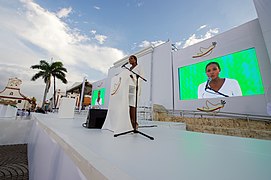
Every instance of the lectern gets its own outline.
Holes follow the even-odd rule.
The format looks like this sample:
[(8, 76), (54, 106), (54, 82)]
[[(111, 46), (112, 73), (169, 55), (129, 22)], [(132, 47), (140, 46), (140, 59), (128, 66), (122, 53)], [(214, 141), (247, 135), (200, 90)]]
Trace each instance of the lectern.
[(131, 76), (131, 72), (135, 74), (136, 74), (136, 107), (137, 105), (137, 99), (138, 81), (139, 75), (132, 71), (127, 68), (121, 72), (121, 73), (116, 76), (112, 78), (111, 82), (110, 95), (109, 102), (108, 111), (105, 122), (102, 128), (102, 129), (106, 129), (110, 130), (114, 132), (114, 137), (115, 137), (129, 133), (138, 133), (147, 137), (153, 140), (154, 138), (147, 135), (135, 129), (133, 129), (130, 118), (129, 111), (129, 82), (131, 79), (130, 74)]

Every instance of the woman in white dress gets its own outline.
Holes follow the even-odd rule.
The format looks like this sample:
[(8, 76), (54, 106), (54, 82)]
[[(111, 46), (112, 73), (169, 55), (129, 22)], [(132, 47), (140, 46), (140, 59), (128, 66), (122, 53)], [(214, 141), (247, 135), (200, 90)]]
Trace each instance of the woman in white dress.
[[(136, 75), (132, 73), (131, 72), (130, 78), (131, 76), (131, 80), (129, 86), (129, 101), (130, 117), (133, 128), (136, 129), (138, 128), (138, 124), (136, 120), (136, 84)], [(131, 65), (130, 70), (136, 73), (141, 76), (143, 74), (141, 69), (137, 62), (137, 58), (135, 55), (131, 55), (129, 58), (129, 62)], [(138, 82), (138, 95), (140, 95), (141, 87), (141, 81), (139, 77)], [(138, 105), (138, 101), (139, 97), (137, 97), (137, 103)]]
[(237, 80), (226, 78), (221, 78), (220, 79), (219, 74), (221, 70), (220, 65), (216, 62), (211, 62), (206, 65), (206, 66), (205, 70), (209, 80), (208, 81), (203, 83), (198, 86), (198, 97), (199, 99), (204, 98), (208, 98), (225, 97), (238, 96), (242, 96), (242, 92), (239, 84)]
[(95, 102), (95, 107), (98, 107), (96, 108), (101, 109), (102, 103), (101, 92), (99, 89), (98, 93), (97, 98)]

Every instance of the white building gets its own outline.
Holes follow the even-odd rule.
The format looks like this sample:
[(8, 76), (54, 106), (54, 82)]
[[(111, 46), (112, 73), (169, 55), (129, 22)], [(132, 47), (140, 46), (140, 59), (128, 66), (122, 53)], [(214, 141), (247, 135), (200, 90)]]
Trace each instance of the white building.
[[(56, 103), (55, 107), (58, 108), (59, 108), (60, 102), (60, 98), (65, 97), (66, 97), (66, 91), (64, 91), (60, 89), (56, 89), (55, 100), (56, 98), (55, 103)], [(53, 96), (52, 96), (49, 101), (48, 103), (49, 105), (49, 110), (50, 110), (54, 109), (54, 105), (53, 98), (54, 100)]]
[(31, 100), (25, 96), (26, 95), (21, 94), (20, 89), (22, 82), (21, 80), (15, 77), (16, 78), (10, 78), (7, 85), (4, 90), (0, 92), (0, 99), (6, 101), (11, 101), (15, 103), (18, 109), (30, 109), (31, 107)]

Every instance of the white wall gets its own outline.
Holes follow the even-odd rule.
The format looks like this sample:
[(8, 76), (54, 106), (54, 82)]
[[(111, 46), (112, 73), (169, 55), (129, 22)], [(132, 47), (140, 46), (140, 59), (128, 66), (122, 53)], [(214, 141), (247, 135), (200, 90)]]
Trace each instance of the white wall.
[[(271, 68), (270, 63), (258, 19), (256, 19), (231, 30), (213, 37), (194, 45), (188, 47), (177, 52), (173, 53), (174, 79), (174, 91), (175, 97), (174, 99), (175, 109), (186, 110), (195, 110), (199, 107), (205, 106), (206, 99), (192, 100), (187, 100), (183, 101), (179, 100), (178, 68), (183, 66), (200, 62), (218, 57), (229, 54), (235, 52), (255, 47), (263, 83), (265, 92), (271, 87), (271, 83), (270, 79), (271, 75)], [(231, 112), (242, 113), (267, 115), (266, 110), (266, 99), (265, 95), (259, 95), (255, 96), (233, 97), (225, 98), (221, 98), (209, 99), (212, 103), (216, 104), (222, 99), (226, 100), (226, 105), (223, 110), (223, 112)], [(214, 41), (218, 43), (212, 53), (208, 57), (192, 58), (192, 56), (198, 54), (200, 47), (208, 47)]]
[(143, 72), (143, 78), (147, 81), (141, 81), (141, 93), (139, 97), (139, 106), (150, 106), (151, 104), (150, 100), (151, 76), (151, 70), (150, 72), (151, 66), (152, 56), (152, 52), (149, 53), (145, 55), (138, 58), (138, 64), (140, 65)]
[(269, 0), (254, 0), (254, 4), (257, 12), (260, 24), (260, 25), (263, 35), (266, 46), (269, 56), (270, 59), (271, 55), (271, 25), (270, 21), (271, 13), (271, 1)]
[[(143, 78), (147, 80), (146, 82), (142, 80), (141, 87), (141, 94), (139, 98), (139, 106), (149, 106), (150, 104), (150, 88), (151, 82), (150, 84), (151, 74), (151, 70), (150, 72), (151, 66), (151, 61), (153, 49), (152, 47), (148, 47), (148, 48), (142, 50), (136, 53), (133, 54), (137, 56), (138, 62), (139, 66), (140, 65), (142, 70), (144, 74)], [(127, 56), (122, 59), (118, 61), (116, 61), (112, 67), (108, 70), (108, 76), (106, 80), (106, 89), (107, 89), (105, 97), (106, 101), (105, 107), (108, 108), (110, 90), (112, 77), (119, 74), (119, 73), (124, 69), (120, 67), (127, 62), (128, 62), (129, 56)], [(131, 66), (128, 63), (127, 67)]]
[[(152, 50), (150, 51), (148, 51), (142, 55), (143, 54), (134, 54), (137, 56), (138, 60), (138, 64), (140, 65), (144, 75), (144, 77), (142, 77), (148, 81), (144, 82), (146, 81), (142, 81), (141, 85), (141, 93), (139, 97), (139, 106), (149, 106), (150, 104), (150, 87), (151, 71), (150, 73), (151, 66)], [(119, 61), (121, 62), (115, 64), (114, 66), (109, 69), (108, 73), (108, 77), (106, 81), (106, 90), (107, 88), (106, 94), (106, 98), (105, 96), (106, 102), (107, 102), (105, 106), (108, 107), (110, 90), (111, 84), (111, 78), (118, 74), (124, 69), (120, 66), (126, 63), (124, 62), (128, 62), (128, 60), (129, 56), (126, 57)], [(125, 65), (128, 67), (129, 67), (129, 65)]]
[[(144, 73), (144, 78), (148, 81), (142, 81), (141, 86), (142, 84), (141, 94), (139, 98), (139, 106), (152, 106), (152, 104), (160, 104), (164, 106), (168, 109), (173, 109), (173, 103), (172, 74), (172, 70), (171, 49), (171, 45), (170, 41), (160, 45), (156, 47), (150, 47), (142, 50), (138, 52), (134, 53), (138, 59), (138, 63), (141, 67)], [(116, 62), (113, 67), (109, 68), (106, 89), (108, 90), (106, 93), (106, 102), (105, 106), (108, 107), (108, 102), (111, 83), (111, 78), (113, 77), (122, 71), (121, 65), (125, 64), (128, 60), (129, 56), (128, 56)], [(129, 65), (126, 66), (129, 67)]]
[(171, 50), (172, 46), (170, 41), (166, 43), (159, 46), (154, 49), (153, 57), (152, 86), (152, 104), (158, 104), (162, 105), (167, 109), (173, 109), (173, 85), (172, 79), (173, 81), (172, 74), (172, 55)]

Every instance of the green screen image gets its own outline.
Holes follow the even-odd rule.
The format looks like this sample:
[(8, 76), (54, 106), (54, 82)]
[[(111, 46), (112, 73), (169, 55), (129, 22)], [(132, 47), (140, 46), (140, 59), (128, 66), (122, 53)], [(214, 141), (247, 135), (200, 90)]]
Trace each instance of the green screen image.
[(101, 104), (99, 105), (103, 105), (104, 103), (105, 91), (106, 89), (104, 88), (99, 89), (93, 90), (91, 104), (91, 106), (93, 106), (97, 105), (97, 99), (99, 94), (100, 94), (101, 102), (100, 100)]
[(206, 65), (210, 62), (215, 62), (219, 63), (221, 70), (219, 77), (222, 78), (229, 78), (237, 80), (240, 86), (242, 92), (242, 96), (260, 95), (264, 94), (264, 90), (257, 58), (255, 48), (251, 48), (241, 51), (237, 52), (223, 56), (208, 60), (198, 63), (178, 68), (179, 82), (179, 96), (180, 100), (191, 100), (198, 99), (198, 86), (202, 83), (206, 82), (208, 78), (205, 71)]

